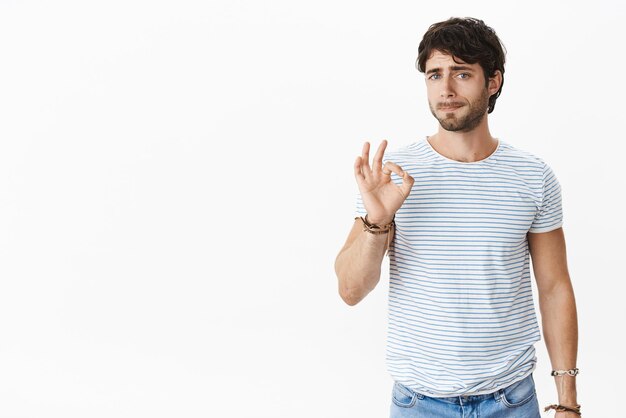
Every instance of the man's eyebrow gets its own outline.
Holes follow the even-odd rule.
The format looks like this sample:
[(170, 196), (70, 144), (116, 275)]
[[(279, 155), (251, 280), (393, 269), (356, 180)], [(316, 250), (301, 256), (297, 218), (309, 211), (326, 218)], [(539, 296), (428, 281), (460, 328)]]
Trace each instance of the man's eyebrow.
[[(466, 66), (449, 66), (451, 67), (447, 67), (452, 71), (456, 71), (463, 70), (473, 72), (474, 70), (473, 68)], [(441, 68), (437, 67), (436, 68), (432, 68), (427, 71), (426, 74), (437, 73), (441, 71)]]

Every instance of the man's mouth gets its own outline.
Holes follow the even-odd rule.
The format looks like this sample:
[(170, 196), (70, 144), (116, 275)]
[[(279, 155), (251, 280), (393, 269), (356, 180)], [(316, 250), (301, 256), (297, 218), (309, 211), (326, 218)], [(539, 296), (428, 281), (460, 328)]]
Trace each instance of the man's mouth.
[(447, 111), (452, 111), (457, 109), (463, 106), (461, 105), (456, 105), (452, 106), (442, 106), (438, 109), (442, 110)]

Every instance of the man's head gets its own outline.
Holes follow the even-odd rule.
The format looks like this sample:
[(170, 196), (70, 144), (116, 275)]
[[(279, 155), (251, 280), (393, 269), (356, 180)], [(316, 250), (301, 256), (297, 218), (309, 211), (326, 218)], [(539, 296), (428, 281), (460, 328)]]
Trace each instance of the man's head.
[[(479, 123), (485, 112), (491, 113), (502, 88), (505, 58), (505, 50), (496, 33), (481, 20), (470, 18), (451, 18), (447, 20), (431, 25), (419, 45), (416, 67), (419, 71), (425, 73), (431, 110), (443, 127), (449, 130), (469, 130)], [(446, 112), (443, 106), (462, 106), (456, 110)], [(479, 80), (483, 86), (477, 84)]]

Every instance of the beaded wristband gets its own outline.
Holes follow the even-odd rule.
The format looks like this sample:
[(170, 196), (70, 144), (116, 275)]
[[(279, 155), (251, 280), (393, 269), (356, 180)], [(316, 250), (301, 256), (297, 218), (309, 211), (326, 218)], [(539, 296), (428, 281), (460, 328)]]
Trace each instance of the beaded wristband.
[(552, 369), (551, 376), (561, 376), (566, 374), (571, 376), (575, 376), (580, 373), (578, 368), (573, 368), (575, 369), (563, 370), (553, 370)]

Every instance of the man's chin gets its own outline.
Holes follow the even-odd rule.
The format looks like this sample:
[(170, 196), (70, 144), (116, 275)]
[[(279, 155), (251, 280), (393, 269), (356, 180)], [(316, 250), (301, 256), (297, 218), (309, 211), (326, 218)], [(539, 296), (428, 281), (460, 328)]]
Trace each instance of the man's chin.
[(439, 125), (445, 130), (451, 132), (457, 132), (462, 130), (462, 127), (455, 125), (453, 126), (442, 124)]
[(451, 118), (439, 119), (439, 123), (440, 125), (444, 130), (453, 132), (458, 131), (462, 129), (461, 125), (457, 119), (453, 117), (454, 118)]

